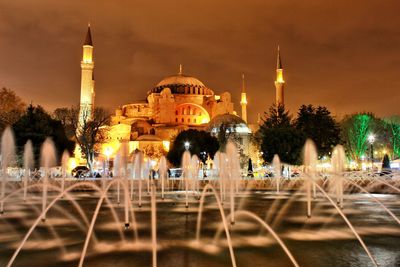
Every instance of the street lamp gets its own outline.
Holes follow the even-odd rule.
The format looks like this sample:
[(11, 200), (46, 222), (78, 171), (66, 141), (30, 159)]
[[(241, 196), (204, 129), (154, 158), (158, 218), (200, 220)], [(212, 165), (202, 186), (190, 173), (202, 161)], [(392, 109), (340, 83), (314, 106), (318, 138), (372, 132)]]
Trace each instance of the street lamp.
[(189, 150), (190, 146), (190, 142), (186, 141), (184, 143), (185, 150)]
[(373, 153), (373, 144), (375, 141), (375, 135), (371, 133), (371, 135), (370, 133), (368, 137), (368, 141), (370, 144), (370, 153), (371, 157), (370, 155), (371, 161), (371, 170), (373, 167), (373, 162), (374, 158)]

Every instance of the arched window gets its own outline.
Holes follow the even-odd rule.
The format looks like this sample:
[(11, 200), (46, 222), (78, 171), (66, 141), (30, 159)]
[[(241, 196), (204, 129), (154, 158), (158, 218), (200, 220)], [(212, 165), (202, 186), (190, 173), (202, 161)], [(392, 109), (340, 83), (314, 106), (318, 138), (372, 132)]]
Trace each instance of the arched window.
[(178, 118), (175, 118), (175, 122), (178, 122)]
[(188, 123), (190, 123), (190, 118), (188, 118)]

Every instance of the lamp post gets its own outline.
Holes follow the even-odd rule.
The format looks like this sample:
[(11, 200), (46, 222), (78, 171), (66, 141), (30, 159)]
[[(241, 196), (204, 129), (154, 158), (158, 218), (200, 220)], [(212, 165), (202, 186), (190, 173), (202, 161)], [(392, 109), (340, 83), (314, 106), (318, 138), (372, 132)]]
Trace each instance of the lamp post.
[(190, 146), (190, 142), (189, 141), (185, 141), (184, 144), (185, 150), (189, 150)]
[(375, 135), (371, 133), (371, 135), (370, 133), (368, 137), (368, 141), (370, 144), (370, 150), (371, 166), (371, 171), (373, 168), (373, 162), (374, 158), (373, 153), (373, 144), (375, 140)]

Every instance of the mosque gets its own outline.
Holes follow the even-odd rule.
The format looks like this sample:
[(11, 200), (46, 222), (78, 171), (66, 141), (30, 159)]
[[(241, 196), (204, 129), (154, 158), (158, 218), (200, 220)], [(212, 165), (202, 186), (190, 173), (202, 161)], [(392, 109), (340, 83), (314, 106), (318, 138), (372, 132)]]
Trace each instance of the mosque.
[[(216, 93), (204, 83), (198, 79), (185, 73), (181, 64), (178, 73), (161, 79), (154, 87), (148, 90), (146, 100), (128, 103), (116, 109), (115, 114), (111, 116), (111, 122), (107, 130), (106, 141), (102, 146), (101, 153), (112, 159), (122, 143), (127, 144), (130, 152), (140, 149), (148, 158), (156, 158), (168, 151), (171, 141), (182, 131), (189, 129), (207, 130), (213, 135), (217, 135), (221, 125), (224, 124), (227, 131), (235, 132), (240, 152), (245, 155), (250, 155), (250, 139), (252, 132), (257, 129), (258, 124), (249, 124), (247, 117), (247, 96), (244, 75), (242, 76), (241, 107), (241, 115), (237, 114), (230, 92)], [(93, 46), (91, 30), (89, 25), (83, 48), (83, 57), (81, 63), (82, 74), (81, 83), (80, 117), (83, 121), (83, 114), (90, 115), (94, 106), (95, 94), (93, 73), (94, 69), (93, 52)], [(284, 85), (282, 65), (278, 47), (277, 72), (277, 78), (275, 82), (276, 92), (276, 103), (283, 104), (284, 99), (283, 94)]]

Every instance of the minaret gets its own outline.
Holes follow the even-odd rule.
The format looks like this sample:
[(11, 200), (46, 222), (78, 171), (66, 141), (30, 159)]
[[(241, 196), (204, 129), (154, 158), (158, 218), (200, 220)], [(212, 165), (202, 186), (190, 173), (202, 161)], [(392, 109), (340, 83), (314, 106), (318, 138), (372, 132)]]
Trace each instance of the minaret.
[(242, 108), (242, 118), (247, 124), (247, 100), (245, 88), (245, 78), (243, 73), (242, 76), (242, 84), (241, 99), (240, 103)]
[(83, 55), (81, 63), (81, 86), (80, 107), (79, 122), (82, 126), (86, 120), (91, 119), (94, 106), (94, 98), (95, 94), (94, 89), (94, 76), (93, 69), (94, 71), (93, 52), (93, 46), (90, 25), (89, 23), (88, 29), (83, 47)]
[(280, 105), (284, 105), (284, 86), (285, 82), (283, 78), (283, 71), (281, 59), (280, 54), (280, 49), (278, 45), (277, 61), (276, 74), (275, 86), (276, 88), (276, 99), (275, 103), (277, 106)]

